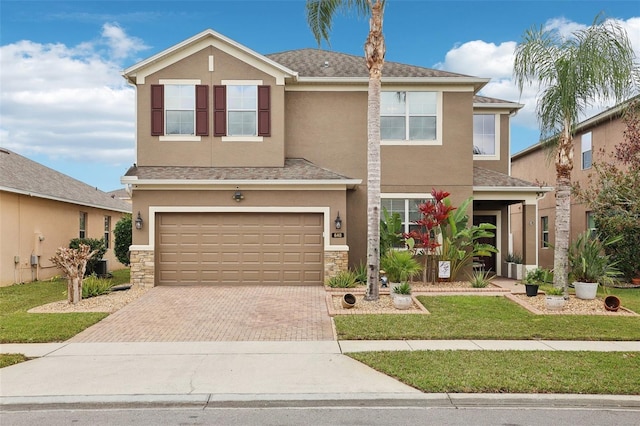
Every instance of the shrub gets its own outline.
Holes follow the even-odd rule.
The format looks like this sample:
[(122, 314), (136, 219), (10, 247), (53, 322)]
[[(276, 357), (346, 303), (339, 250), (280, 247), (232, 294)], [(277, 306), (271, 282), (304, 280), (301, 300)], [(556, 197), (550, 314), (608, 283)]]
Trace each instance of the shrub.
[(82, 298), (88, 298), (97, 296), (109, 293), (114, 285), (110, 279), (100, 278), (93, 274), (83, 279), (82, 290)]
[(491, 271), (477, 270), (472, 273), (469, 277), (469, 280), (473, 288), (484, 288), (488, 286), (491, 282), (491, 280), (495, 278), (495, 274), (491, 274)]
[(69, 248), (74, 249), (79, 249), (81, 244), (89, 246), (89, 250), (90, 252), (95, 250), (96, 252), (87, 262), (85, 275), (91, 275), (95, 270), (95, 266), (103, 257), (107, 250), (105, 243), (104, 238), (99, 239), (87, 238), (76, 238), (71, 240), (69, 244)]
[(411, 287), (409, 283), (405, 281), (398, 285), (393, 287), (393, 292), (396, 294), (406, 295), (410, 295), (411, 293)]
[(383, 217), (380, 222), (380, 254), (383, 255), (394, 248), (401, 247), (403, 244), (402, 230), (403, 231), (402, 219), (399, 213), (395, 212), (391, 214), (383, 207), (382, 213)]
[(422, 271), (422, 267), (409, 251), (401, 251), (391, 250), (384, 255), (381, 260), (381, 267), (386, 273), (390, 282), (401, 282), (409, 280), (416, 276)]
[(332, 288), (351, 288), (356, 287), (356, 276), (354, 272), (350, 271), (340, 271), (336, 276), (332, 277), (327, 280), (327, 285)]
[(368, 276), (367, 269), (366, 265), (364, 263), (360, 263), (355, 269), (354, 267), (353, 274), (354, 272), (356, 282), (359, 283), (366, 284)]
[(129, 249), (132, 243), (132, 214), (126, 214), (116, 224), (114, 231), (115, 237), (114, 252), (119, 262), (128, 266), (130, 263), (130, 256)]

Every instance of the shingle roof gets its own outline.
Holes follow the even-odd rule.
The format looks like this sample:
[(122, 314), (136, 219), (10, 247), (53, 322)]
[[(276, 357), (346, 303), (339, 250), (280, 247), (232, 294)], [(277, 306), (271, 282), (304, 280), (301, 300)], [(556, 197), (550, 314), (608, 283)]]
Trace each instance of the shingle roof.
[(141, 180), (264, 180), (341, 180), (352, 180), (350, 178), (317, 166), (305, 159), (293, 158), (287, 158), (283, 167), (198, 167), (166, 166), (135, 166), (130, 168), (124, 176), (129, 177), (136, 177)]
[(123, 212), (131, 212), (131, 205), (113, 197), (106, 193), (75, 179), (42, 165), (5, 148), (0, 148), (0, 189), (4, 191), (28, 194), (38, 197), (53, 199), (70, 203), (101, 208)]
[[(368, 77), (369, 73), (363, 56), (358, 56), (318, 49), (305, 48), (264, 55), (268, 58), (297, 72), (300, 77)], [(465, 75), (405, 64), (385, 61), (383, 72), (384, 77), (470, 77)]]
[(473, 171), (473, 183), (474, 187), (517, 187), (521, 188), (528, 187), (534, 187), (538, 188), (539, 186), (533, 183), (517, 178), (492, 170), (484, 168), (478, 166), (474, 166)]

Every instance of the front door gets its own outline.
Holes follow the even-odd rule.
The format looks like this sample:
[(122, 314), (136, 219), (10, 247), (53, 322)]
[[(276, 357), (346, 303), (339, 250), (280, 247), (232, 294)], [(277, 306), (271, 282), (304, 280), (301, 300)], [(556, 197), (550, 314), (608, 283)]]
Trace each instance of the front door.
[[(493, 253), (489, 256), (483, 256), (478, 259), (484, 263), (484, 269), (487, 271), (492, 271), (495, 275), (497, 272), (497, 262), (496, 253)], [(476, 226), (480, 225), (482, 223), (489, 223), (495, 226), (497, 225), (497, 219), (495, 215), (473, 215), (473, 225)], [(493, 230), (494, 236), (490, 238), (482, 238), (478, 240), (479, 243), (483, 243), (490, 244), (495, 247), (497, 246), (497, 239), (495, 235), (497, 231)]]

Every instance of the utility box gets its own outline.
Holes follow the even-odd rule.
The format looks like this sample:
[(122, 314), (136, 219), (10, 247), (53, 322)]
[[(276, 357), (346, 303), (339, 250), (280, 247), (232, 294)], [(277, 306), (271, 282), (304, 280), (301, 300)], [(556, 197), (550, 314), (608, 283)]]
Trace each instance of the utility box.
[(31, 266), (35, 266), (38, 265), (39, 261), (38, 260), (38, 256), (34, 254), (33, 253), (30, 257), (30, 262)]

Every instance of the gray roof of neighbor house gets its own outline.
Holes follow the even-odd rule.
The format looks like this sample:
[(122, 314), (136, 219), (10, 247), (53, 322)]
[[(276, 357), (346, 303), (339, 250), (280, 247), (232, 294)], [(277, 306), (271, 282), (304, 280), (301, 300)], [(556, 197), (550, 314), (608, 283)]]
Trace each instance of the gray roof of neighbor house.
[[(287, 158), (283, 167), (194, 167), (172, 166), (133, 166), (127, 172), (123, 181), (130, 183), (135, 183), (135, 181), (172, 180), (211, 181), (309, 181), (328, 181), (356, 183), (355, 180), (318, 166), (304, 159), (296, 158)], [(135, 178), (132, 181), (126, 178)]]
[(97, 208), (122, 212), (131, 212), (131, 205), (100, 190), (40, 164), (5, 148), (0, 148), (0, 190), (15, 193)]

